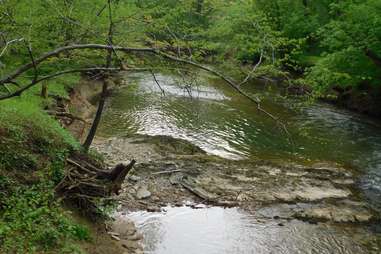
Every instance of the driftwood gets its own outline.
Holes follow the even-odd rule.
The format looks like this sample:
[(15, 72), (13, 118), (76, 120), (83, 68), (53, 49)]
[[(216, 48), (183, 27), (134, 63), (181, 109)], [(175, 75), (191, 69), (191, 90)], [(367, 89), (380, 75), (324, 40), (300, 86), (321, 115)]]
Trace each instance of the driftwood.
[(152, 175), (157, 175), (166, 174), (170, 174), (184, 171), (180, 169), (176, 169), (176, 170), (165, 171), (161, 171), (152, 173)]
[(128, 173), (137, 161), (133, 160), (128, 164), (118, 164), (111, 170), (105, 170), (100, 167), (103, 165), (98, 165), (85, 157), (85, 159), (78, 156), (74, 156), (66, 160), (67, 164), (65, 174), (62, 180), (55, 186), (56, 193), (64, 199), (70, 201), (86, 211), (92, 213), (98, 213), (97, 204), (100, 198), (107, 198), (113, 194), (118, 194), (121, 188), (122, 184)]
[(226, 207), (234, 207), (239, 205), (239, 202), (235, 201), (220, 200), (219, 197), (213, 194), (208, 193), (207, 191), (202, 188), (197, 186), (186, 178), (183, 178), (180, 183), (183, 187), (191, 193), (203, 200), (203, 202), (214, 205)]

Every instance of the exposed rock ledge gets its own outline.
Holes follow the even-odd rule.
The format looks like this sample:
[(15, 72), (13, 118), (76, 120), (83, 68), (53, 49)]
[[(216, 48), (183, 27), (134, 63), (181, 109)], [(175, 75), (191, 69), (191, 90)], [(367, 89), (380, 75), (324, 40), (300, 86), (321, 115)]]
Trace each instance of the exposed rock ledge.
[[(254, 213), (272, 206), (268, 212), (261, 216), (269, 218), (299, 219), (313, 221), (343, 222), (362, 223), (377, 220), (376, 214), (365, 203), (361, 202), (361, 198), (354, 185), (355, 179), (352, 171), (335, 164), (326, 162), (312, 165), (300, 165), (284, 163), (280, 164), (267, 161), (230, 161), (208, 155), (187, 142), (166, 137), (136, 136), (120, 139), (97, 140), (95, 147), (111, 161), (117, 161), (123, 158), (136, 158), (138, 162), (128, 180), (123, 187), (124, 191), (120, 197), (121, 202), (129, 209), (159, 210), (160, 207), (169, 204), (181, 205), (183, 200), (187, 200), (225, 206), (238, 206)], [(151, 195), (144, 195), (144, 200), (138, 197), (142, 189)]]

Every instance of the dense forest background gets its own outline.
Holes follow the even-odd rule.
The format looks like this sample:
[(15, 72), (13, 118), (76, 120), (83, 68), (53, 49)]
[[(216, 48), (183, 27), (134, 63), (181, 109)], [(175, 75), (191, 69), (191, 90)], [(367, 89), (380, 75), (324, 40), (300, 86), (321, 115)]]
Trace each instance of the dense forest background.
[[(245, 72), (242, 67), (262, 63), (256, 71), (255, 76), (272, 76), (292, 79), (294, 83), (308, 85), (318, 97), (333, 89), (340, 91), (347, 91), (356, 88), (374, 92), (373, 88), (380, 86), (381, 72), (381, 0), (323, 0), (319, 1), (301, 0), (283, 0), (265, 1), (261, 0), (233, 1), (209, 0), (180, 1), (170, 0), (138, 0), (134, 1), (113, 1), (115, 28), (114, 45), (147, 46), (170, 50), (179, 55), (209, 62), (231, 71)], [(24, 61), (29, 61), (28, 52), (21, 40), (30, 44), (35, 56), (63, 45), (90, 43), (105, 43), (108, 25), (107, 12), (104, 1), (100, 0), (90, 1), (55, 1), (19, 1), (3, 0), (0, 7), (1, 65), (2, 72)], [(66, 61), (53, 61), (44, 69), (58, 68), (66, 64), (84, 64), (80, 61), (70, 62), (71, 56), (67, 54)], [(81, 52), (82, 61), (91, 65), (88, 54)]]

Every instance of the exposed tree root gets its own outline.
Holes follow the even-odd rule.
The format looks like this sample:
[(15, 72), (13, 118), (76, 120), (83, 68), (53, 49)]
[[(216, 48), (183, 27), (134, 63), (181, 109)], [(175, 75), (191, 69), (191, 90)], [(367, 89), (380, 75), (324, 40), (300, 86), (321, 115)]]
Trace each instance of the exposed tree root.
[(88, 156), (80, 154), (76, 154), (67, 159), (66, 173), (60, 183), (58, 183), (55, 189), (57, 194), (65, 200), (69, 201), (80, 208), (84, 212), (91, 216), (94, 219), (101, 214), (98, 207), (99, 203), (101, 199), (108, 199), (113, 194), (118, 194), (125, 178), (134, 165), (136, 161), (132, 160), (129, 164), (119, 164), (110, 170), (103, 170), (104, 166), (88, 158)]

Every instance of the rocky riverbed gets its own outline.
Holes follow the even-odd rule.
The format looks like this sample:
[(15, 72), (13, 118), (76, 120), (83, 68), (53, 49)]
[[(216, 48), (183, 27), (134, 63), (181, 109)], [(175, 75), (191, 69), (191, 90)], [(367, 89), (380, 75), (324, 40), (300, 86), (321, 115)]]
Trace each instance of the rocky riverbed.
[[(282, 156), (270, 156), (254, 155), (237, 161), (211, 155), (194, 144), (210, 142), (196, 135), (197, 140), (188, 137), (189, 142), (171, 137), (124, 134), (132, 123), (119, 125), (124, 118), (124, 107), (114, 122), (112, 117), (105, 120), (105, 124), (92, 147), (105, 156), (110, 166), (135, 159), (137, 163), (123, 186), (123, 190), (117, 198), (120, 207), (113, 213), (115, 221), (100, 229), (97, 239), (104, 239), (95, 246), (91, 244), (88, 249), (93, 253), (103, 253), (107, 250), (115, 250), (115, 253), (171, 253), (213, 253), (331, 253), (379, 253), (381, 248), (379, 215), (369, 205), (358, 186), (358, 181), (361, 173), (349, 167), (328, 161), (311, 160), (287, 160)], [(95, 109), (88, 102), (92, 95), (85, 83), (82, 90), (74, 93), (72, 102), (74, 108), (83, 108), (86, 114)], [(73, 127), (79, 138), (83, 132), (83, 122)], [(112, 135), (103, 135), (118, 124), (120, 131), (111, 131)], [(131, 101), (131, 98), (118, 97), (118, 101)], [(159, 122), (148, 122), (146, 128)], [(220, 227), (228, 228), (224, 235)], [(79, 113), (85, 120), (90, 116)], [(191, 243), (185, 251), (183, 245)], [(185, 235), (188, 239), (178, 239)], [(133, 116), (139, 120), (139, 115)], [(267, 158), (263, 160), (254, 158)]]
[(331, 162), (323, 162), (305, 165), (258, 160), (236, 161), (228, 160), (206, 154), (199, 148), (185, 141), (163, 136), (152, 137), (141, 135), (135, 135), (130, 137), (105, 139), (98, 138), (94, 145), (97, 150), (104, 155), (111, 165), (117, 162), (135, 158), (138, 162), (123, 186), (123, 191), (118, 197), (120, 206), (116, 215), (116, 226), (113, 230), (118, 235), (128, 236), (123, 241), (126, 248), (137, 253), (142, 252), (142, 247), (139, 243), (142, 237), (131, 228), (131, 222), (123, 222), (130, 225), (129, 227), (121, 227), (124, 216), (127, 212), (144, 210), (150, 212), (161, 212), (165, 206), (182, 206), (186, 205), (195, 208), (202, 208), (201, 203), (209, 206), (232, 207), (239, 207), (259, 220), (274, 221), (281, 227), (290, 221), (298, 220), (313, 225), (319, 223), (330, 225), (345, 225), (356, 229), (361, 228), (361, 239), (358, 244), (375, 253), (380, 250), (380, 243), (377, 239), (377, 234), (370, 231), (368, 227), (379, 223), (379, 216), (364, 202), (355, 185), (356, 177), (356, 172)]

